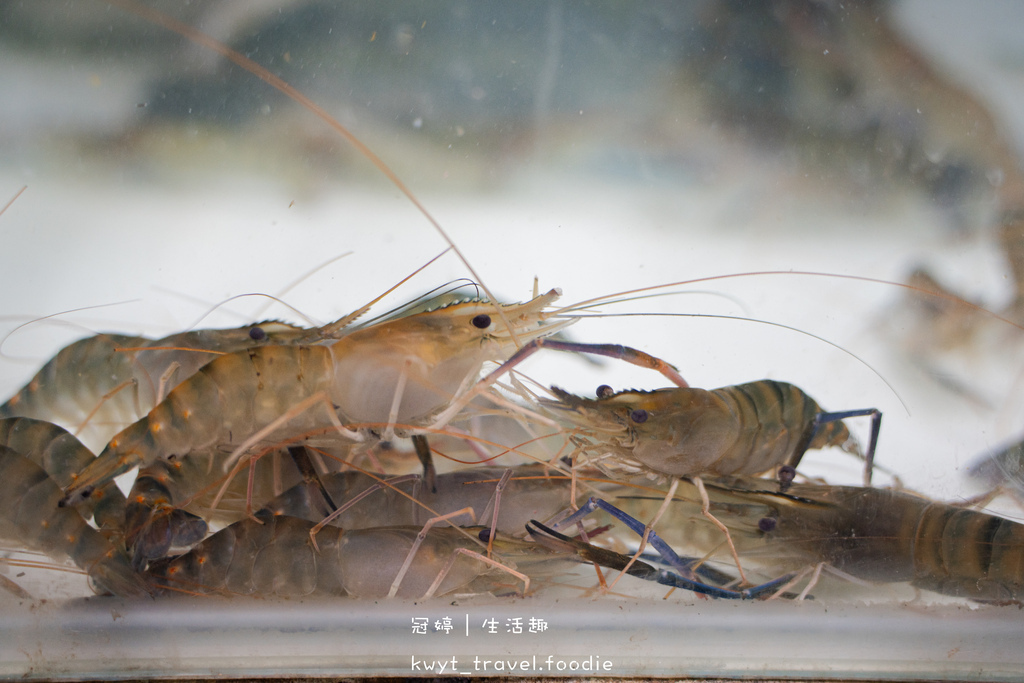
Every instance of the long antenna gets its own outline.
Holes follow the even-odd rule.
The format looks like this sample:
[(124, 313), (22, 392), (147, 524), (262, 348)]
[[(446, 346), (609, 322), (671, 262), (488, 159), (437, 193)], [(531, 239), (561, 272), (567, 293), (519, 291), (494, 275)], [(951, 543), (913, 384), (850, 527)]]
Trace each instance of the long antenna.
[(439, 223), (391, 168), (364, 143), (325, 110), (288, 83), (259, 64), (195, 28), (183, 23), (164, 13), (131, 0), (104, 0), (109, 4), (159, 25), (219, 54), (281, 92), (321, 119), (374, 165), (422, 214), (447, 243), (482, 289), (494, 307), (496, 312), (507, 328), (515, 344), (521, 346), (512, 326), (495, 298), (468, 260)]

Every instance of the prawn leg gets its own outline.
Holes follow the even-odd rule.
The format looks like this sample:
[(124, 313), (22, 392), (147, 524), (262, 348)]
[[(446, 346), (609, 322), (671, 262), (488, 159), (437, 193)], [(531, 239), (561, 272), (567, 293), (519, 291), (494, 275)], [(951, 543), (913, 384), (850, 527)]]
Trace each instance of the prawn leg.
[(688, 388), (688, 384), (675, 367), (664, 361), (639, 350), (626, 346), (611, 344), (594, 344), (571, 342), (538, 337), (525, 344), (497, 368), (481, 379), (477, 383), (437, 417), (432, 427), (437, 428), (450, 422), (471, 400), (494, 384), (500, 377), (542, 348), (575, 353), (590, 353), (619, 359), (638, 366), (658, 371), (679, 387)]
[[(788, 465), (795, 470), (822, 425), (834, 422), (838, 422), (850, 417), (871, 417), (871, 432), (868, 446), (864, 455), (865, 462), (864, 485), (870, 487), (874, 465), (874, 456), (880, 432), (882, 412), (875, 408), (833, 412), (821, 412), (817, 413), (805, 432), (794, 453)], [(789, 483), (783, 482), (783, 492)]]
[(506, 572), (516, 577), (524, 583), (522, 594), (524, 598), (529, 591), (530, 581), (528, 576), (479, 553), (465, 548), (457, 548), (453, 553), (428, 590), (424, 595), (422, 599), (430, 599), (434, 595), (452, 569), (459, 556), (467, 556)]
[(602, 499), (591, 497), (581, 508), (568, 517), (552, 525), (554, 528), (575, 523), (598, 509), (603, 510), (623, 523), (631, 530), (643, 537), (645, 536), (648, 542), (666, 562), (688, 580), (697, 581), (692, 566), (696, 563), (691, 560), (683, 560), (650, 526), (644, 524), (624, 511)]
[[(416, 480), (417, 475), (404, 475), (378, 481), (350, 499), (340, 507), (332, 511), (310, 529), (310, 535), (314, 548), (318, 549), (316, 542), (316, 534), (326, 526), (353, 507), (362, 500), (374, 492), (386, 489), (399, 490), (395, 488), (397, 484)], [(281, 510), (274, 509), (273, 514), (282, 514)]]
[(725, 540), (729, 547), (741, 578), (744, 583), (748, 583), (742, 568), (732, 536), (728, 528), (710, 512), (710, 500), (702, 480), (700, 476), (694, 476), (690, 478), (696, 487), (701, 498), (701, 512), (703, 516), (722, 531), (725, 536)]
[(433, 463), (432, 454), (426, 436), (417, 434), (411, 437), (417, 456), (423, 467), (423, 480), (430, 491), (433, 493), (437, 493), (437, 475), (435, 467)]
[[(684, 563), (674, 551), (656, 533), (652, 527), (664, 512), (665, 504), (671, 501), (674, 491), (674, 487), (666, 497), (661, 509), (651, 523), (646, 525), (610, 503), (597, 498), (592, 498), (578, 511), (558, 525), (578, 520), (598, 508), (606, 511), (644, 539), (641, 545), (641, 552), (646, 542), (650, 543), (669, 564), (689, 578), (694, 578), (692, 565), (697, 563)], [(693, 482), (697, 488), (702, 500), (702, 514), (720, 529), (724, 533), (742, 582), (749, 584), (742, 567), (728, 528), (710, 513), (710, 501), (700, 477), (691, 477)]]
[(730, 599), (756, 599), (776, 591), (779, 587), (792, 579), (792, 573), (753, 587), (738, 591), (703, 583), (664, 569), (659, 569), (629, 556), (600, 548), (566, 536), (532, 519), (527, 526), (528, 533), (540, 542), (553, 539), (573, 549), (580, 557), (589, 562), (595, 562), (608, 568), (621, 570), (633, 576), (675, 588), (680, 588), (711, 597)]
[[(492, 554), (500, 507), (502, 493), (505, 489), (509, 480), (514, 472), (513, 468), (508, 468), (502, 475), (495, 488), (493, 498), (489, 501), (488, 506), (493, 508), (490, 527), (492, 531), (488, 536), (487, 555), (489, 558)], [(486, 516), (486, 508), (482, 516)], [(524, 596), (526, 591), (524, 587)]]
[(633, 348), (615, 344), (600, 344), (573, 342), (548, 338), (537, 338), (526, 344), (521, 348), (493, 373), (506, 372), (542, 348), (566, 352), (594, 354), (622, 360), (640, 367), (656, 370), (678, 387), (688, 387), (689, 385), (675, 367), (663, 360)]
[(817, 584), (824, 570), (839, 578), (863, 587), (871, 587), (872, 584), (840, 570), (825, 562), (818, 563), (799, 572), (784, 586), (767, 599), (774, 600), (780, 597), (788, 597), (786, 591), (796, 585), (810, 574), (811, 578), (808, 583), (794, 599), (800, 601), (814, 597), (809, 595), (811, 591)]
[(292, 446), (288, 448), (288, 452), (297, 468), (302, 475), (306, 485), (314, 487), (319, 493), (323, 500), (333, 513), (338, 507), (327, 490), (319, 474), (316, 470), (309, 455), (308, 449), (304, 446)]
[[(396, 596), (402, 582), (423, 542), (427, 537), (428, 532), (435, 524), (460, 515), (466, 514), (470, 516), (471, 520), (475, 522), (475, 515), (472, 508), (469, 507), (430, 519), (426, 523), (417, 535), (413, 543), (403, 564), (390, 587), (387, 597), (391, 598)], [(432, 592), (437, 587), (431, 586)], [(439, 586), (441, 582), (437, 582)], [(443, 580), (444, 576), (440, 578)]]

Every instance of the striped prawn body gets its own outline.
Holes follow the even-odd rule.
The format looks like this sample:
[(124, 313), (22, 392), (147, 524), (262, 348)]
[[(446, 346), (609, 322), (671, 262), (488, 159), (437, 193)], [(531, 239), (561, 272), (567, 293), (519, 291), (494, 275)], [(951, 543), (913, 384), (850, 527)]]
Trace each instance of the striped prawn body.
[(578, 427), (587, 442), (584, 448), (590, 457), (606, 464), (618, 462), (655, 473), (677, 477), (703, 474), (724, 475), (761, 474), (781, 465), (795, 465), (806, 449), (838, 446), (852, 453), (860, 452), (842, 421), (826, 422), (815, 427), (815, 417), (823, 412), (814, 399), (792, 384), (770, 380), (760, 381), (709, 390), (687, 387), (642, 391), (623, 391), (592, 399), (579, 397), (555, 388), (556, 401), (542, 401), (546, 406)]
[(52, 422), (81, 434), (86, 441), (105, 443), (115, 434), (147, 413), (172, 389), (219, 355), (262, 345), (295, 343), (308, 331), (279, 322), (266, 322), (239, 328), (194, 330), (175, 334), (160, 339), (114, 334), (100, 334), (73, 342), (54, 355), (25, 386), (0, 407), (0, 417), (28, 417)]
[(54, 479), (32, 457), (26, 456), (6, 446), (0, 446), (0, 481), (5, 492), (0, 497), (0, 538), (17, 543), (27, 548), (40, 551), (57, 558), (68, 557), (88, 573), (97, 590), (123, 596), (141, 596), (150, 592), (146, 582), (132, 570), (126, 557), (99, 531), (91, 527), (75, 508), (66, 508), (57, 506), (63, 492)]
[(785, 493), (758, 490), (757, 480), (720, 482), (730, 501), (750, 505), (758, 514), (743, 521), (724, 513), (721, 518), (746, 548), (760, 546), (754, 556), (760, 563), (780, 569), (823, 562), (859, 578), (877, 582), (908, 582), (919, 588), (953, 596), (982, 601), (1019, 601), (1024, 599), (1024, 525), (1008, 519), (895, 490), (866, 487), (795, 484)]

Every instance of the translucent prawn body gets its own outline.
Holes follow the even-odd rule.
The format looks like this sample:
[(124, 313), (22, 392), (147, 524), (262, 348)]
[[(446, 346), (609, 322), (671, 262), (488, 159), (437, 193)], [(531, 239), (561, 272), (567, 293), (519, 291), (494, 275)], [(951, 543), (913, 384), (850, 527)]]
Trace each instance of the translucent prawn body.
[[(310, 595), (338, 595), (366, 598), (385, 598), (422, 530), (418, 527), (399, 526), (347, 531), (329, 526), (317, 534), (315, 549), (309, 535), (314, 523), (298, 518), (261, 513), (258, 520), (242, 520), (213, 535), (187, 554), (152, 567), (148, 576), (171, 592), (298, 597)], [(462, 588), (491, 571), (492, 567), (473, 557), (456, 554), (460, 548), (481, 550), (473, 535), (451, 527), (430, 529), (424, 536), (408, 572), (403, 576), (397, 593), (397, 597), (418, 598), (427, 593), (447, 564), (454, 559), (434, 593), (441, 595)], [(498, 546), (513, 549), (523, 545), (508, 541)]]
[(407, 424), (420, 422), (447, 405), (458, 392), (476, 380), (485, 361), (501, 361), (520, 344), (563, 328), (570, 320), (557, 321), (544, 316), (544, 309), (560, 296), (560, 290), (552, 290), (524, 304), (500, 305), (500, 316), (494, 304), (483, 301), (457, 303), (372, 326), (353, 332), (330, 346), (330, 361), (333, 368), (332, 398), (340, 413), (352, 423), (385, 421), (394, 402), (395, 388), (403, 386), (396, 422)]
[(215, 447), (231, 449), (258, 434), (268, 440), (332, 428), (340, 423), (375, 433), (388, 429), (399, 433), (409, 425), (422, 425), (476, 380), (486, 360), (500, 360), (516, 343), (552, 332), (568, 324), (567, 320), (547, 320), (543, 310), (560, 295), (555, 289), (524, 304), (499, 305), (476, 301), (458, 304), (365, 327), (329, 344), (258, 346), (218, 356), (176, 387), (144, 417), (118, 434), (66, 491), (64, 504), (78, 502), (96, 487), (137, 466)]
[[(1020, 601), (1024, 596), (1024, 525), (1008, 519), (936, 501), (905, 492), (864, 487), (796, 484), (785, 494), (758, 489), (757, 480), (723, 482), (725, 492), (736, 504), (722, 518), (749, 549), (754, 560), (771, 567), (791, 567), (822, 562), (864, 580), (878, 582), (909, 582), (915, 586), (938, 593), (980, 601)], [(748, 506), (757, 514), (735, 515), (736, 511)]]

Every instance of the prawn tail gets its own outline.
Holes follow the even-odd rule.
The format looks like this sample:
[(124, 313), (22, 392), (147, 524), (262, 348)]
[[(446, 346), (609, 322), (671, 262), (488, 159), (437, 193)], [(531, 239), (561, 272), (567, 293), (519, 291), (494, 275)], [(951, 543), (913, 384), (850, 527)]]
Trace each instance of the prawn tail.
[(851, 434), (847, 433), (847, 438), (838, 446), (841, 450), (862, 460), (865, 458), (864, 448), (857, 439)]
[(172, 507), (154, 508), (133, 503), (129, 505), (125, 520), (125, 543), (132, 557), (132, 564), (135, 569), (140, 570), (144, 569), (148, 561), (163, 557), (173, 548), (183, 548), (190, 547), (201, 541), (207, 535), (208, 525), (201, 517), (181, 509)]

